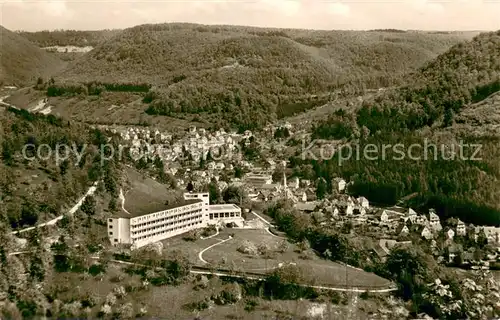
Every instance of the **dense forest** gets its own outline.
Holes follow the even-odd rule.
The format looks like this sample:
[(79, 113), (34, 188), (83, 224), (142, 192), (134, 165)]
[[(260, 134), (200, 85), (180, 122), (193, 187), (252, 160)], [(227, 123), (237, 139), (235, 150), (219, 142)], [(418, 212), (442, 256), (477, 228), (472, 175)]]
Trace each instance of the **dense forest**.
[[(365, 101), (362, 107), (355, 114), (341, 110), (313, 127), (313, 138), (350, 140), (358, 144), (362, 150), (369, 145), (375, 145), (379, 151), (385, 145), (403, 144), (407, 149), (412, 143), (424, 146), (428, 143), (436, 145), (437, 149), (429, 148), (427, 160), (417, 161), (406, 158), (401, 159), (394, 153), (388, 153), (384, 159), (370, 160), (363, 157), (359, 159), (350, 159), (339, 164), (339, 153), (327, 161), (304, 161), (297, 156), (291, 160), (297, 171), (317, 177), (326, 177), (327, 181), (336, 176), (343, 176), (356, 182), (350, 189), (353, 194), (366, 196), (371, 200), (379, 203), (394, 204), (402, 197), (414, 194), (409, 204), (424, 209), (435, 206), (444, 217), (457, 216), (466, 221), (476, 224), (500, 225), (500, 169), (499, 136), (476, 134), (472, 127), (467, 133), (456, 134), (453, 128), (454, 118), (466, 105), (483, 100), (500, 89), (500, 32), (484, 33), (467, 43), (455, 46), (416, 73), (408, 86), (373, 101)], [(481, 160), (463, 160), (458, 157), (460, 139), (465, 144), (483, 145), (476, 157)], [(472, 158), (473, 148), (467, 148), (464, 155), (468, 159)], [(456, 155), (453, 159), (449, 152), (454, 148)], [(443, 144), (448, 149), (443, 155)]]
[[(1, 154), (0, 173), (0, 197), (2, 204), (0, 211), (0, 219), (15, 229), (34, 225), (40, 221), (48, 220), (64, 212), (65, 206), (83, 195), (93, 182), (103, 178), (106, 182), (106, 189), (112, 197), (117, 198), (117, 190), (118, 164), (114, 162), (106, 162), (101, 165), (101, 159), (99, 155), (100, 145), (108, 143), (106, 136), (99, 130), (92, 129), (76, 123), (71, 123), (51, 115), (32, 114), (27, 111), (12, 108), (0, 110), (0, 117), (2, 125), (0, 133)], [(56, 159), (56, 152), (60, 155), (61, 159)], [(64, 160), (67, 151), (70, 156)], [(68, 146), (65, 150), (63, 145)]]
[(93, 47), (119, 33), (122, 30), (106, 30), (92, 31), (70, 30), (53, 30), (51, 31), (45, 30), (36, 32), (18, 31), (17, 33), (35, 44), (42, 48), (54, 46), (75, 46), (80, 47), (91, 46)]
[(209, 119), (223, 119), (230, 123), (249, 128), (262, 125), (270, 120), (306, 110), (334, 99), (337, 94), (354, 94), (370, 88), (388, 87), (401, 84), (403, 75), (430, 60), (467, 37), (462, 34), (450, 34), (446, 35), (411, 32), (406, 33), (338, 31), (315, 31), (224, 26), (206, 26), (187, 24), (160, 24), (156, 25), (143, 25), (127, 29), (96, 47), (93, 51), (73, 63), (56, 79), (56, 83), (97, 81), (103, 83), (148, 83), (154, 85), (143, 101), (148, 102), (147, 113), (155, 115), (180, 116), (184, 114), (199, 114)]

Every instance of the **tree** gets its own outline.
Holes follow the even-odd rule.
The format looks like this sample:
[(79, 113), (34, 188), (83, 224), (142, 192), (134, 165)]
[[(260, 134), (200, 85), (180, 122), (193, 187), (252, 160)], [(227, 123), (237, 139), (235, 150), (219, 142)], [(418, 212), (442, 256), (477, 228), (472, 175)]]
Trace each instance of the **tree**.
[(130, 319), (134, 318), (134, 310), (131, 302), (123, 304), (119, 307), (118, 312), (120, 319)]
[(192, 182), (189, 182), (187, 185), (186, 189), (188, 192), (192, 192), (194, 190), (194, 186)]
[(323, 199), (325, 196), (327, 192), (327, 185), (326, 181), (322, 178), (320, 178), (317, 185), (316, 190), (316, 195), (318, 199)]
[(284, 252), (288, 251), (289, 245), (287, 240), (284, 240), (280, 241), (280, 242), (278, 246), (278, 252), (282, 253), (286, 253)]
[(479, 232), (476, 242), (477, 242), (477, 246), (481, 249), (482, 249), (487, 245), (488, 241), (487, 237), (484, 231), (484, 229), (481, 229)]
[(397, 281), (399, 288), (399, 293), (403, 299), (409, 299), (416, 296), (422, 292), (423, 288), (423, 281), (427, 279), (427, 271), (426, 273), (427, 266), (422, 254), (414, 250), (410, 251), (405, 249), (400, 248), (392, 250), (387, 259), (385, 264), (384, 271), (388, 273), (388, 276)]
[(60, 172), (61, 176), (64, 176), (66, 173), (69, 167), (69, 162), (67, 159), (65, 160), (61, 163), (59, 169), (60, 167)]
[(457, 252), (454, 257), (453, 260), (453, 264), (454, 262), (455, 266), (462, 266), (463, 264), (463, 253), (461, 252)]
[(311, 246), (310, 245), (309, 241), (305, 239), (301, 241), (297, 244), (299, 250), (301, 251), (299, 252), (303, 252), (309, 250)]
[(244, 199), (244, 194), (243, 189), (240, 188), (235, 186), (230, 186), (224, 190), (222, 195), (223, 199), (226, 203), (230, 203), (239, 204), (242, 199)]
[(81, 209), (81, 211), (91, 216), (95, 214), (96, 212), (96, 202), (93, 196), (92, 195), (88, 195), (83, 202), (80, 209)]
[(242, 178), (244, 174), (244, 172), (242, 168), (237, 166), (235, 166), (234, 170), (234, 174), (235, 178)]
[(217, 185), (217, 183), (212, 181), (208, 186), (209, 196), (210, 203), (215, 204), (219, 203), (221, 198), (222, 198), (221, 193)]
[(167, 265), (165, 269), (166, 273), (172, 277), (174, 283), (178, 283), (184, 279), (185, 277), (189, 276), (191, 268), (191, 264), (188, 258), (183, 254), (179, 251), (173, 252), (173, 258)]
[(447, 108), (445, 111), (444, 115), (443, 124), (444, 127), (448, 127), (452, 125), (453, 123), (454, 116), (454, 112), (452, 108)]

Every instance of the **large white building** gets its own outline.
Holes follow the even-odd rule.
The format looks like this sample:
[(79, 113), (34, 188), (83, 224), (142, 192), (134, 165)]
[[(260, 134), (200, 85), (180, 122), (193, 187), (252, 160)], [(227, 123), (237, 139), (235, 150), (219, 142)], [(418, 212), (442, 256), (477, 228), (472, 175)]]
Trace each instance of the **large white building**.
[(186, 193), (182, 202), (172, 205), (166, 205), (158, 211), (149, 213), (139, 212), (135, 213), (121, 212), (113, 217), (108, 219), (107, 227), (108, 237), (113, 245), (124, 244), (137, 248), (181, 234), (191, 230), (205, 227), (211, 225), (234, 223), (238, 226), (242, 226), (243, 220), (241, 213), (241, 208), (233, 204), (209, 205), (209, 193)]

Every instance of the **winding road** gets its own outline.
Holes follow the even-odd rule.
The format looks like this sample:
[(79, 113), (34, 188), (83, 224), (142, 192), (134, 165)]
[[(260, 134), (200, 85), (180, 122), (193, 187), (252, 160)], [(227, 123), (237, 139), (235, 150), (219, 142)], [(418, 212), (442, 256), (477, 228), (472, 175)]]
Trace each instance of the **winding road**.
[[(79, 199), (79, 200), (67, 213), (71, 215), (73, 214), (80, 208), (87, 196), (93, 195), (97, 189), (98, 181), (97, 181), (93, 183), (93, 184), (87, 191), (83, 197)], [(62, 214), (53, 219), (35, 226), (22, 229), (17, 231), (13, 231), (12, 234), (18, 234), (22, 233), (38, 228), (47, 226), (54, 225), (65, 216)]]
[[(67, 213), (71, 215), (73, 214), (80, 208), (87, 196), (94, 194), (97, 188), (98, 182), (99, 181), (95, 181), (91, 187), (90, 187), (84, 195)], [(26, 228), (19, 230), (11, 232), (11, 234), (18, 234), (26, 232), (38, 228), (47, 226), (54, 225), (64, 217), (64, 214), (62, 214), (53, 219), (35, 226)], [(11, 95), (7, 95), (0, 98), (0, 105), (7, 107), (18, 109), (17, 107), (3, 101)], [(24, 253), (23, 251), (18, 253)]]

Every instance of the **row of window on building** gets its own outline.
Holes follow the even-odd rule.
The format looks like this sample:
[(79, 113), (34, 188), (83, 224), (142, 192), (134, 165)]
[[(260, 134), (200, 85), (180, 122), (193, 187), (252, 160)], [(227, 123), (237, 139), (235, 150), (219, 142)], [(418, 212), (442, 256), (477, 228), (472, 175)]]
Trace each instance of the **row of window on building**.
[(209, 218), (210, 220), (215, 219), (221, 218), (238, 217), (240, 216), (240, 213), (238, 212), (222, 212), (220, 213), (211, 213), (209, 214)]
[(199, 210), (186, 212), (186, 213), (179, 214), (164, 218), (157, 219), (142, 223), (136, 224), (132, 224), (131, 227), (132, 230), (137, 229), (139, 229), (145, 226), (152, 225), (153, 225), (167, 221), (177, 221), (181, 218), (187, 216), (196, 214), (201, 212), (202, 211), (200, 208)]
[(178, 226), (164, 230), (153, 233), (148, 234), (143, 236), (136, 237), (132, 237), (132, 239), (133, 241), (142, 240), (154, 237), (171, 232), (189, 227), (197, 225), (202, 223), (202, 221), (200, 220), (194, 222), (183, 225)]
[(183, 224), (183, 223), (195, 220), (200, 220), (201, 222), (202, 215), (196, 215), (198, 216), (187, 217), (181, 220), (174, 221), (172, 222), (168, 222), (161, 225), (155, 226), (151, 228), (139, 230), (140, 231), (131, 231), (132, 235), (141, 234), (145, 232), (149, 232), (155, 230), (161, 229), (173, 225)]

